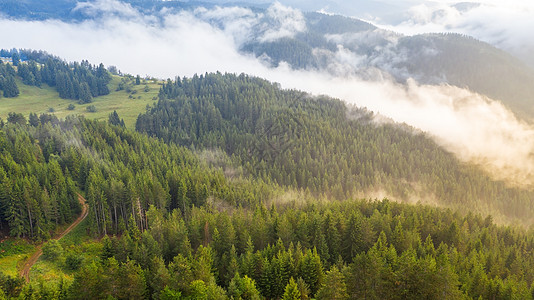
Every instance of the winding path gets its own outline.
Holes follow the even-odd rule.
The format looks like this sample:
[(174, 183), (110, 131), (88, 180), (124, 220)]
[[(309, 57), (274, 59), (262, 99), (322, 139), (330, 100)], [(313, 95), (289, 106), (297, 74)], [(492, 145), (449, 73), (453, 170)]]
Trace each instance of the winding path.
[[(67, 228), (57, 236), (56, 235), (55, 239), (59, 240), (69, 233), (83, 221), (87, 217), (88, 213), (88, 205), (83, 197), (78, 193), (78, 199), (82, 207), (82, 211), (79, 217)], [(24, 265), (24, 268), (20, 272), (20, 276), (25, 278), (27, 284), (30, 280), (29, 276), (31, 267), (34, 265), (42, 254), (42, 245), (45, 243), (41, 243), (37, 248), (30, 258), (28, 258)]]

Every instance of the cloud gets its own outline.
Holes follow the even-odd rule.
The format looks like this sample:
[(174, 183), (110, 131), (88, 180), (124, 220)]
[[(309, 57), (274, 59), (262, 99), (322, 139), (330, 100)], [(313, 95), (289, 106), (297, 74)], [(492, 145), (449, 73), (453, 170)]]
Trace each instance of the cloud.
[(135, 18), (143, 18), (145, 17), (137, 10), (130, 5), (131, 4), (121, 2), (117, 0), (97, 0), (93, 2), (78, 2), (73, 10), (73, 11), (82, 13), (88, 16), (93, 17), (112, 17)]
[(380, 19), (371, 20), (378, 26), (410, 35), (433, 32), (454, 32), (469, 35), (507, 51), (521, 58), (534, 67), (534, 31), (526, 29), (534, 27), (534, 2), (517, 0), (507, 1), (495, 1), (487, 0), (468, 3), (459, 3), (451, 1), (421, 1), (415, 5), (408, 3), (400, 21), (396, 20)]
[[(508, 180), (516, 184), (531, 185), (534, 160), (531, 153), (534, 149), (534, 129), (529, 125), (517, 120), (507, 109), (497, 102), (456, 87), (420, 85), (411, 80), (405, 85), (396, 84), (380, 71), (369, 68), (368, 80), (348, 71), (343, 74), (304, 70), (294, 70), (282, 62), (278, 68), (270, 68), (255, 57), (238, 52), (245, 38), (271, 13), (261, 14), (240, 8), (219, 8), (161, 14), (156, 16), (143, 16), (134, 10), (121, 15), (114, 13), (116, 1), (99, 1), (93, 7), (79, 6), (78, 9), (93, 12), (109, 12), (94, 20), (77, 23), (67, 23), (55, 20), (37, 21), (23, 21), (0, 19), (0, 28), (11, 28), (0, 32), (0, 39), (6, 48), (27, 48), (44, 50), (70, 61), (87, 59), (93, 63), (115, 65), (124, 72), (168, 78), (215, 71), (251, 74), (281, 83), (283, 88), (295, 88), (313, 93), (330, 95), (369, 109), (391, 118), (398, 122), (403, 122), (428, 132), (441, 145), (458, 156), (463, 161), (476, 162), (497, 178)], [(354, 63), (361, 59), (343, 47), (339, 47), (332, 66)], [(299, 13), (275, 3), (271, 11), (281, 10), (287, 13), (276, 22), (280, 24), (300, 23)], [(280, 25), (264, 36), (272, 38), (286, 34), (284, 25)]]
[(263, 35), (259, 38), (260, 42), (268, 42), (287, 37), (292, 37), (298, 33), (306, 30), (306, 23), (303, 14), (299, 10), (284, 6), (278, 2), (276, 2), (268, 8), (266, 13), (270, 20), (272, 20), (271, 24), (266, 24)]

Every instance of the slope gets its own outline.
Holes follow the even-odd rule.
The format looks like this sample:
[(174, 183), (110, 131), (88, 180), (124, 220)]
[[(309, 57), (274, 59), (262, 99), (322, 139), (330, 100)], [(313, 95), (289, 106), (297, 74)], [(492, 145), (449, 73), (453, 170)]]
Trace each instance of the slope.
[(500, 221), (520, 220), (527, 225), (532, 223), (532, 191), (510, 188), (503, 182), (493, 181), (476, 167), (462, 164), (450, 153), (446, 152), (424, 134), (407, 126), (391, 123), (384, 124), (374, 120), (373, 114), (362, 109), (347, 106), (341, 101), (324, 97), (313, 97), (298, 91), (282, 90), (275, 84), (249, 76), (216, 73), (173, 82), (169, 81), (162, 87), (159, 104), (138, 118), (136, 126), (137, 130), (173, 143), (197, 149), (221, 149), (238, 161), (250, 175), (283, 185), (310, 191), (314, 194), (343, 199), (355, 196), (385, 195), (404, 201), (421, 202), (494, 214)]
[[(27, 119), (30, 113), (35, 113), (39, 115), (43, 113), (52, 114), (60, 118), (64, 118), (68, 116), (82, 115), (90, 119), (103, 120), (107, 120), (110, 113), (116, 111), (124, 119), (125, 123), (128, 128), (134, 128), (135, 122), (138, 114), (144, 112), (147, 105), (153, 104), (154, 100), (157, 96), (160, 86), (158, 80), (147, 80), (143, 79), (141, 85), (135, 85), (135, 80), (126, 76), (114, 76), (109, 85), (110, 94), (94, 98), (91, 103), (80, 104), (73, 100), (60, 98), (57, 91), (45, 84), (40, 87), (24, 85), (21, 80), (17, 78), (17, 84), (20, 91), (20, 96), (13, 98), (0, 98), (0, 118), (6, 120), (10, 112), (22, 113)], [(118, 86), (121, 82), (125, 82), (126, 89), (122, 90), (117, 90)], [(92, 105), (96, 108), (96, 112), (90, 112), (87, 108)], [(70, 110), (68, 105), (74, 105), (74, 109)]]
[(293, 35), (272, 41), (264, 41), (260, 38), (270, 20), (263, 20), (255, 28), (249, 41), (241, 49), (269, 61), (276, 67), (282, 61), (289, 63), (294, 69), (313, 69), (339, 76), (350, 74), (373, 80), (377, 79), (368, 70), (374, 68), (391, 75), (399, 82), (404, 82), (409, 78), (416, 78), (420, 83), (437, 84), (448, 84), (466, 88), (494, 99), (500, 100), (518, 116), (531, 121), (534, 117), (534, 71), (515, 57), (486, 43), (478, 41), (468, 36), (453, 34), (434, 34), (405, 36), (378, 28), (368, 23), (355, 19), (334, 15), (328, 15), (317, 13), (305, 13), (306, 29)]

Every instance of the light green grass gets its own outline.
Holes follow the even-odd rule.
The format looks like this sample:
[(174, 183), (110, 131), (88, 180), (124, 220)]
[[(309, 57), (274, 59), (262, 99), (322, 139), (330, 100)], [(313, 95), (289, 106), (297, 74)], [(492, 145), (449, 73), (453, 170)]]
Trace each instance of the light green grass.
[(73, 252), (83, 257), (82, 267), (100, 259), (99, 256), (101, 252), (102, 246), (98, 241), (87, 239), (86, 241), (78, 244), (74, 244), (68, 243), (67, 245), (63, 245), (64, 251), (63, 256), (54, 261), (45, 260), (42, 255), (30, 270), (30, 282), (36, 282), (43, 281), (57, 284), (62, 277), (67, 282), (72, 281), (76, 272), (76, 271), (65, 270), (65, 257), (68, 252)]
[(90, 241), (91, 237), (87, 235), (87, 229), (89, 225), (89, 220), (90, 219), (86, 218), (75, 228), (60, 240), (60, 243), (64, 248), (67, 247), (75, 245), (80, 245), (84, 242)]
[[(17, 83), (21, 94), (15, 98), (0, 98), (0, 117), (6, 121), (9, 112), (14, 112), (21, 113), (27, 117), (33, 112), (37, 114), (48, 113), (50, 108), (54, 109), (53, 114), (62, 119), (69, 115), (84, 115), (86, 118), (100, 120), (107, 120), (110, 113), (116, 110), (120, 117), (124, 119), (125, 123), (128, 128), (134, 128), (136, 119), (139, 114), (145, 112), (147, 105), (151, 105), (156, 101), (152, 100), (158, 95), (160, 84), (156, 82), (148, 81), (149, 91), (144, 93), (145, 83), (141, 83), (141, 85), (133, 85), (132, 90), (138, 91), (131, 95), (134, 99), (130, 98), (130, 94), (124, 90), (120, 91), (116, 91), (118, 85), (121, 80), (119, 76), (114, 76), (112, 81), (109, 86), (111, 94), (94, 98), (92, 103), (80, 105), (75, 100), (61, 99), (55, 89), (43, 84), (41, 88), (32, 86), (24, 85), (19, 79)], [(88, 105), (94, 105), (98, 111), (93, 113), (87, 111)], [(70, 104), (75, 104), (75, 109), (71, 111), (67, 109)]]
[(68, 252), (73, 252), (83, 257), (82, 266), (91, 263), (96, 260), (98, 260), (101, 250), (101, 244), (87, 235), (87, 229), (89, 225), (89, 219), (86, 218), (75, 228), (60, 240), (60, 243), (64, 250), (63, 256), (54, 261), (45, 260), (42, 255), (34, 265), (30, 271), (30, 280), (33, 282), (38, 282), (41, 280), (55, 284), (59, 283), (60, 279), (62, 278), (67, 282), (73, 281), (74, 271), (66, 270), (64, 261)]
[(16, 254), (18, 255), (13, 255), (1, 258), (0, 259), (0, 272), (6, 275), (8, 275), (14, 277), (18, 276), (18, 265), (20, 264), (28, 258), (30, 254)]
[(0, 243), (0, 272), (12, 276), (18, 276), (18, 268), (19, 264), (21, 264), (35, 251), (35, 247), (27, 241), (22, 239), (14, 239), (10, 238)]

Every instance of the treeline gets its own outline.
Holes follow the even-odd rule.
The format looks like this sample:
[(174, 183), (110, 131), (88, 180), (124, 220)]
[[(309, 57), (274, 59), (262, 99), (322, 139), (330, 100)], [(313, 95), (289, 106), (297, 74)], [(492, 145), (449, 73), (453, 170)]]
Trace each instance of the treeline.
[[(103, 64), (97, 65), (92, 65), (87, 61), (68, 63), (58, 58), (41, 51), (22, 50), (19, 52), (14, 52), (12, 56), (19, 55), (28, 61), (15, 63), (15, 58), (12, 63), (17, 67), (16, 75), (27, 85), (40, 87), (42, 83), (55, 87), (61, 98), (77, 100), (81, 103), (90, 103), (94, 97), (110, 94), (108, 85), (112, 78), (111, 74), (107, 71)], [(0, 86), (4, 91), (5, 97), (16, 97), (18, 94), (18, 89), (14, 80), (15, 74), (14, 69), (8, 64), (2, 67), (8, 69), (4, 72), (9, 74), (9, 77), (4, 75), (6, 84), (0, 82)], [(7, 96), (4, 86), (8, 87)], [(0, 74), (3, 74), (2, 69), (0, 69)], [(12, 92), (16, 87), (17, 92)]]
[[(218, 211), (210, 207), (195, 208), (184, 218), (178, 209), (169, 214), (152, 206), (147, 213), (148, 227), (144, 232), (133, 226), (120, 237), (104, 237), (98, 260), (84, 264), (75, 275), (72, 285), (63, 284), (56, 288), (46, 287), (45, 292), (62, 299), (103, 299), (111, 296), (117, 299), (431, 299), (532, 299), (534, 274), (534, 241), (532, 232), (510, 227), (497, 227), (491, 219), (469, 214), (463, 217), (450, 211), (418, 205), (413, 206), (381, 200), (314, 203), (304, 205), (286, 204), (278, 208), (259, 205), (254, 209), (239, 209), (231, 211)], [(33, 294), (38, 295), (39, 291), (34, 284)]]
[(238, 161), (250, 175), (285, 186), (307, 190), (316, 195), (324, 195), (337, 199), (344, 199), (357, 195), (365, 196), (369, 192), (379, 190), (400, 199), (419, 199), (423, 201), (429, 197), (435, 197), (440, 204), (451, 207), (475, 209), (484, 213), (490, 213), (507, 220), (519, 219), (526, 224), (531, 224), (534, 210), (532, 199), (533, 192), (507, 187), (505, 183), (494, 181), (476, 167), (462, 164), (451, 154), (441, 148), (425, 135), (407, 126), (396, 124), (379, 124), (373, 121), (373, 114), (363, 109), (348, 107), (341, 101), (324, 97), (314, 97), (298, 91), (282, 90), (275, 84), (250, 76), (215, 73), (168, 81), (162, 86), (159, 94), (160, 100), (155, 106), (139, 116), (136, 125), (137, 130), (173, 143), (197, 149), (221, 149)]
[(9, 64), (5, 64), (0, 61), (0, 89), (4, 97), (9, 98), (17, 97), (20, 93), (17, 85), (15, 80), (16, 72), (13, 67)]
[(10, 113), (7, 124), (0, 130), (0, 209), (2, 226), (7, 226), (11, 235), (42, 239), (49, 238), (50, 230), (73, 219), (80, 211), (76, 193), (80, 191), (85, 193), (89, 206), (90, 233), (96, 236), (104, 234), (119, 234), (134, 225), (141, 229), (147, 229), (146, 213), (151, 204), (164, 211), (179, 208), (186, 214), (194, 206), (202, 206), (209, 201), (215, 205), (250, 206), (269, 199), (275, 190), (274, 186), (259, 181), (241, 180), (236, 172), (232, 182), (225, 177), (225, 168), (232, 169), (232, 165), (222, 156), (214, 167), (202, 163), (195, 153), (181, 147), (168, 145), (135, 132), (131, 132), (122, 127), (75, 118), (59, 121), (56, 117), (45, 114), (38, 117), (32, 114), (28, 123), (22, 114)]

